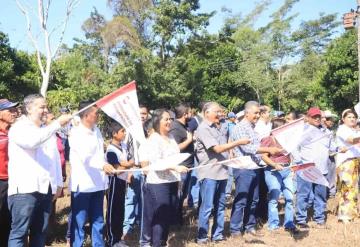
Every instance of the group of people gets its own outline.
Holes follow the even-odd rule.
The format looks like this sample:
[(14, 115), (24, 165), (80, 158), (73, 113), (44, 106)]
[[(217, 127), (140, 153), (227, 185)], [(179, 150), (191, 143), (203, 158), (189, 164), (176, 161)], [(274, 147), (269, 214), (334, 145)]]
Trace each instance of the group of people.
[[(358, 114), (352, 109), (347, 109), (342, 112), (338, 129), (334, 130), (336, 118), (331, 112), (312, 107), (302, 115), (306, 121), (302, 137), (292, 153), (286, 152), (273, 135), (271, 131), (299, 118), (295, 113), (273, 115), (270, 107), (251, 100), (246, 103), (242, 112), (225, 114), (226, 109), (216, 102), (204, 102), (198, 115), (194, 113), (188, 104), (179, 104), (171, 110), (157, 109), (150, 113), (147, 107), (140, 105), (140, 116), (146, 141), (140, 144), (119, 123), (113, 122), (102, 131), (98, 128), (98, 108), (90, 102), (80, 102), (78, 119), (66, 112), (56, 119), (49, 112), (46, 101), (41, 95), (34, 94), (24, 98), (22, 116), (18, 110), (18, 104), (5, 99), (0, 99), (0, 226), (0, 246), (45, 246), (46, 234), (54, 200), (61, 195), (64, 182), (65, 145), (68, 145), (70, 172), (71, 211), (68, 218), (68, 245), (76, 247), (82, 246), (85, 240), (85, 223), (90, 223), (92, 246), (127, 246), (126, 241), (134, 230), (134, 225), (138, 224), (140, 229), (139, 246), (166, 246), (171, 224), (183, 225), (183, 206), (198, 208), (198, 228), (196, 240), (198, 245), (225, 241), (225, 205), (231, 200), (230, 235), (234, 238), (240, 238), (245, 234), (252, 237), (260, 237), (264, 234), (258, 226), (259, 221), (265, 217), (269, 231), (277, 231), (282, 227), (292, 235), (298, 234), (301, 230), (309, 228), (307, 211), (312, 206), (314, 211), (313, 227), (326, 228), (326, 205), (329, 197), (339, 195), (338, 220), (347, 224), (359, 215), (357, 206), (359, 157), (356, 153), (360, 137), (357, 125)], [(310, 182), (297, 175), (289, 166), (306, 164), (313, 163), (329, 181), (330, 187)], [(260, 169), (246, 169), (230, 168), (221, 161), (247, 155)], [(180, 153), (189, 153), (188, 158), (179, 164), (166, 161)], [(280, 196), (285, 200), (285, 216), (283, 222), (279, 219), (278, 205)], [(107, 209), (104, 217), (104, 196)], [(209, 232), (211, 216), (214, 221)], [(110, 141), (104, 141), (104, 132)]]

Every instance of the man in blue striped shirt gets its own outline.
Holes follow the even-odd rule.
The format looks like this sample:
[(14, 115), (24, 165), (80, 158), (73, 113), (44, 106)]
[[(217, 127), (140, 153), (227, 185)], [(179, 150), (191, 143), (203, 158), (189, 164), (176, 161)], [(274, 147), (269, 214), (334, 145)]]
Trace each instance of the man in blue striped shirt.
[[(238, 169), (233, 169), (233, 174), (235, 181), (235, 196), (233, 204), (230, 222), (230, 229), (231, 235), (235, 237), (240, 236), (244, 232), (254, 236), (261, 236), (261, 234), (255, 230), (256, 222), (255, 213), (258, 201), (259, 201), (259, 190), (258, 186), (259, 182), (259, 174), (258, 170)], [(253, 161), (259, 165), (261, 158), (259, 154), (266, 153), (275, 154), (283, 151), (281, 149), (274, 147), (260, 147), (260, 138), (258, 133), (254, 130), (256, 122), (257, 122), (260, 116), (260, 107), (258, 102), (250, 101), (245, 104), (245, 118), (235, 126), (230, 134), (230, 141), (246, 138), (250, 139), (250, 143), (246, 145), (237, 146), (233, 149), (235, 157), (246, 156), (250, 156)]]

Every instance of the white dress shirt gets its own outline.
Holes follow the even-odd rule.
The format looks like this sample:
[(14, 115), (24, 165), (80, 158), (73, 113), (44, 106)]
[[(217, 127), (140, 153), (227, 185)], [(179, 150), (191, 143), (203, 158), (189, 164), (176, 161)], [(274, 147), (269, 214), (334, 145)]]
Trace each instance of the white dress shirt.
[(24, 116), (17, 121), (10, 129), (9, 134), (9, 147), (8, 151), (9, 155), (9, 163), (8, 167), (9, 171), (9, 184), (8, 195), (11, 195), (19, 193), (27, 193), (38, 192), (43, 194), (47, 194), (50, 186), (54, 195), (58, 187), (63, 187), (60, 159), (60, 156), (57, 147), (55, 132), (61, 127), (58, 121), (55, 121), (49, 125), (44, 127), (38, 127), (30, 120)]
[(266, 137), (270, 136), (271, 130), (272, 130), (272, 126), (271, 122), (266, 123), (266, 122), (261, 119), (259, 119), (256, 124), (255, 127), (255, 131), (259, 134), (260, 140), (261, 140)]
[(70, 187), (72, 192), (94, 192), (107, 189), (108, 183), (108, 178), (103, 171), (103, 166), (106, 164), (104, 152), (104, 142), (100, 131), (96, 126), (92, 129), (87, 128), (81, 122), (78, 126), (74, 126), (70, 132), (69, 138), (70, 154), (71, 175), (70, 178)]

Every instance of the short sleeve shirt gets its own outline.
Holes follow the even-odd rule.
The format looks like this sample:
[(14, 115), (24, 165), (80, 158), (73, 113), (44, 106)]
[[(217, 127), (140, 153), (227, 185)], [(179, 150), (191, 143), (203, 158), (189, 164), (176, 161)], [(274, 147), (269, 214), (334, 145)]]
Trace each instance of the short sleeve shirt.
[[(225, 135), (217, 128), (215, 124), (209, 123), (207, 120), (202, 121), (197, 130), (196, 137), (196, 151), (197, 157), (199, 161), (199, 166), (207, 165), (207, 164), (225, 160), (228, 158), (228, 152), (218, 153), (214, 152), (212, 148), (215, 146), (220, 145), (227, 143), (227, 139)], [(228, 173), (227, 166), (214, 164), (214, 165), (203, 168), (197, 169), (198, 175), (198, 179), (201, 180), (205, 178), (216, 180), (224, 180), (228, 178)]]
[(248, 156), (250, 156), (255, 163), (259, 164), (261, 160), (261, 156), (257, 153), (257, 151), (260, 146), (260, 139), (259, 135), (254, 129), (254, 125), (245, 119), (244, 118), (241, 122), (237, 123), (235, 127), (233, 129), (230, 135), (230, 140), (233, 141), (244, 138), (248, 138), (250, 141), (250, 143), (246, 145), (240, 145), (235, 147), (234, 150), (235, 157)]
[[(106, 159), (108, 163), (114, 166), (120, 164), (121, 161), (127, 161), (127, 154), (126, 145), (123, 143), (121, 143), (119, 147), (116, 146), (112, 144), (109, 145), (106, 152)], [(117, 177), (123, 180), (127, 180), (127, 172), (121, 172)]]
[[(170, 134), (175, 140), (178, 144), (182, 143), (183, 142), (187, 139), (187, 131), (186, 126), (177, 120), (174, 120), (171, 126), (170, 133)], [(190, 153), (191, 155), (189, 158), (184, 161), (184, 165), (189, 168), (193, 166), (194, 162), (194, 155), (193, 157), (194, 151), (194, 147), (193, 143), (190, 143), (185, 149), (180, 152), (183, 153)]]

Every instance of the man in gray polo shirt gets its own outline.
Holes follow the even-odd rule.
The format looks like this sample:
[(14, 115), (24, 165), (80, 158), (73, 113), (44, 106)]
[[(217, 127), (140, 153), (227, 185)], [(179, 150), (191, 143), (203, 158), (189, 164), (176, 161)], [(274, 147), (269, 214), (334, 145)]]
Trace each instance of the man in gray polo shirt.
[(197, 129), (196, 138), (196, 150), (199, 161), (199, 166), (203, 166), (214, 162), (214, 165), (198, 169), (198, 178), (200, 182), (200, 193), (202, 201), (199, 212), (198, 229), (197, 244), (207, 244), (208, 238), (209, 219), (213, 209), (214, 221), (211, 233), (211, 240), (217, 242), (224, 240), (223, 232), (224, 228), (225, 196), (225, 192), (228, 176), (227, 166), (215, 164), (217, 162), (225, 160), (229, 157), (227, 151), (239, 145), (249, 144), (249, 139), (240, 139), (227, 143), (227, 137), (215, 126), (219, 122), (219, 118), (222, 110), (219, 104), (215, 102), (210, 102), (205, 104), (203, 109), (204, 119)]

